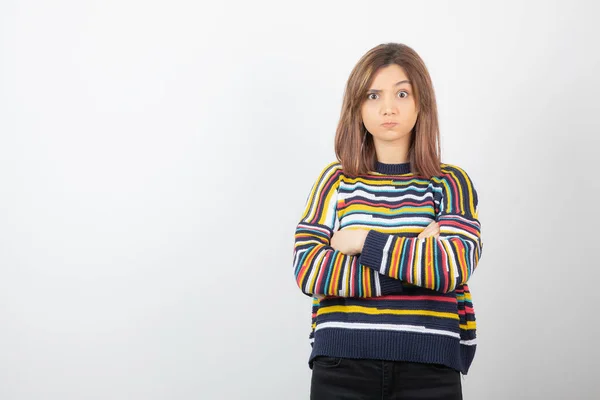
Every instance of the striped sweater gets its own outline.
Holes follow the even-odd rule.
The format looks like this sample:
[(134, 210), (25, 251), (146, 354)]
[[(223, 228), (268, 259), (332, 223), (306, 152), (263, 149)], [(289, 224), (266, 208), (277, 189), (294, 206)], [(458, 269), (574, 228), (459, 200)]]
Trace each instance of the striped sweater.
[[(385, 164), (378, 162), (375, 171), (359, 177), (345, 176), (339, 162), (333, 162), (324, 168), (310, 191), (302, 217), (296, 228), (293, 264), (296, 281), (303, 293), (313, 297), (310, 367), (314, 358), (320, 355), (337, 357), (379, 359), (443, 364), (467, 374), (476, 350), (476, 325), (471, 296), (467, 283), (477, 265), (483, 249), (478, 218), (478, 197), (472, 182), (464, 170), (454, 165), (441, 164), (442, 174), (429, 180), (410, 173), (410, 164)], [(351, 256), (335, 250), (329, 244), (335, 230), (354, 228), (369, 229), (361, 255)], [(441, 228), (439, 237), (417, 238), (418, 234), (435, 219)]]

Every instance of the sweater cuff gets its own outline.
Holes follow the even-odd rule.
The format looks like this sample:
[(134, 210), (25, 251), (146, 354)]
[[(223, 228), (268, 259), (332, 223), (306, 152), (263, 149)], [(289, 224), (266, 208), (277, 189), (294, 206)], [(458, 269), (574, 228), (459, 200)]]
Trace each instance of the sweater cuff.
[(404, 288), (401, 280), (391, 278), (385, 275), (380, 275), (379, 277), (380, 279), (381, 295), (384, 296), (388, 295), (399, 294), (403, 292)]
[(384, 249), (390, 237), (389, 235), (374, 230), (370, 230), (366, 238), (359, 260), (360, 263), (369, 267), (379, 272), (382, 270), (382, 261)]

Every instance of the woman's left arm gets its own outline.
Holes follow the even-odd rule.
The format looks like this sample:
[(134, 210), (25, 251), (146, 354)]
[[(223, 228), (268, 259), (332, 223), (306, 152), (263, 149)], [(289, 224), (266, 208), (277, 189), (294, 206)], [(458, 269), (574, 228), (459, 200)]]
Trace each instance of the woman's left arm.
[(418, 286), (445, 293), (454, 291), (458, 287), (466, 283), (476, 268), (482, 253), (481, 227), (478, 217), (478, 200), (477, 193), (470, 178), (465, 171), (455, 166), (445, 165), (442, 177), (432, 179), (442, 193), (439, 212), (436, 217), (440, 232), (438, 237), (432, 236), (423, 239), (383, 233), (372, 230), (366, 235), (359, 262), (383, 274)]

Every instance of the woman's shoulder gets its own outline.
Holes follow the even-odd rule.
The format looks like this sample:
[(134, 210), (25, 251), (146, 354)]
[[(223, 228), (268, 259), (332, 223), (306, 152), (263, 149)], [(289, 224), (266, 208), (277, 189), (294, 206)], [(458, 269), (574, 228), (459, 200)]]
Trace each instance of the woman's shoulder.
[(440, 166), (442, 173), (443, 174), (447, 174), (459, 172), (462, 173), (466, 173), (464, 168), (456, 164), (446, 163), (441, 163)]
[(455, 164), (442, 163), (441, 166), (442, 176), (439, 178), (438, 183), (442, 189), (453, 195), (472, 199), (477, 205), (478, 198), (476, 186), (471, 178), (464, 168)]
[(321, 167), (320, 174), (321, 176), (325, 174), (335, 174), (339, 173), (344, 170), (343, 169), (341, 163), (342, 162), (335, 160), (337, 161), (331, 161), (327, 163), (323, 166)]
[(318, 171), (317, 180), (318, 182), (325, 181), (330, 181), (331, 179), (338, 180), (343, 171), (340, 161), (331, 161), (319, 167), (315, 168), (316, 171)]
[[(438, 182), (444, 196), (451, 196), (453, 207), (458, 207), (462, 214), (469, 213), (477, 218), (478, 193), (472, 180), (464, 168), (455, 164), (442, 163), (441, 166), (442, 175)], [(449, 208), (451, 211), (453, 208)]]
[(456, 180), (461, 181), (465, 181), (471, 183), (471, 179), (469, 175), (465, 169), (460, 166), (455, 164), (445, 163), (440, 163), (441, 174), (440, 178), (456, 181)]
[(327, 165), (326, 163), (325, 169), (329, 169), (329, 168), (337, 170), (341, 170), (342, 169), (342, 165), (340, 161), (336, 160), (334, 161), (330, 161)]

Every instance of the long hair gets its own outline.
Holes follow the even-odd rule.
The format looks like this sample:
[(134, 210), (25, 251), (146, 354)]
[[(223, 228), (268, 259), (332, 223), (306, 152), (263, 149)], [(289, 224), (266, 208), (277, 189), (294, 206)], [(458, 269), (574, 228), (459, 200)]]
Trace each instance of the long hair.
[(409, 150), (409, 158), (412, 173), (429, 179), (440, 174), (441, 153), (438, 117), (435, 95), (429, 73), (422, 59), (413, 49), (406, 45), (398, 43), (389, 43), (379, 45), (371, 49), (361, 58), (353, 69), (346, 84), (341, 112), (335, 136), (335, 153), (342, 166), (345, 174), (352, 176), (363, 175), (375, 170), (377, 160), (372, 135), (367, 132), (361, 117), (361, 107), (376, 73), (383, 67), (396, 64), (404, 70), (413, 87), (418, 115), (415, 125), (411, 133), (411, 140)]

